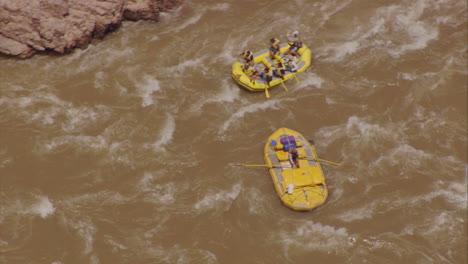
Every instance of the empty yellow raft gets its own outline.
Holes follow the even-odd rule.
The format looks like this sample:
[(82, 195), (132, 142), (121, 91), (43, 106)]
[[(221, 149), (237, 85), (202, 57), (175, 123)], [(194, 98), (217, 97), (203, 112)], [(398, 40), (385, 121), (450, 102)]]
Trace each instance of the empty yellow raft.
[[(251, 91), (263, 91), (268, 88), (270, 88), (281, 83), (282, 79), (274, 77), (269, 86), (265, 81), (261, 80), (251, 80), (249, 76), (241, 69), (243, 64), (239, 62), (235, 62), (232, 66), (232, 76), (235, 81), (240, 85)], [(284, 77), (284, 81), (288, 80), (295, 77), (295, 75), (304, 71), (310, 66), (311, 62), (312, 53), (310, 49), (304, 44), (302, 44), (302, 47), (297, 51), (300, 55), (300, 59), (296, 62), (297, 68), (296, 72), (287, 71)], [(272, 69), (272, 61), (269, 55), (269, 49), (265, 49), (261, 51), (253, 54), (254, 59), (255, 67), (260, 73), (263, 67), (267, 66)], [(287, 44), (280, 44), (280, 56), (284, 57), (283, 53), (288, 49), (289, 45)]]
[[(317, 155), (314, 147), (299, 133), (287, 128), (280, 128), (269, 137), (264, 148), (264, 156), (266, 163), (270, 168), (269, 170), (277, 193), (283, 203), (288, 207), (294, 210), (303, 211), (314, 209), (324, 204), (328, 195), (328, 191), (324, 175), (320, 164), (317, 160)], [(299, 153), (299, 168), (292, 168), (289, 160), (288, 151), (290, 147), (296, 147)]]

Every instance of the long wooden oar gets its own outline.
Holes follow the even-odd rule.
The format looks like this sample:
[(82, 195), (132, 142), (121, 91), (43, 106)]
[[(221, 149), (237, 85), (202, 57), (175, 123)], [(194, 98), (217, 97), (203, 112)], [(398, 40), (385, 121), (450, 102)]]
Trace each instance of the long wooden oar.
[(311, 157), (308, 156), (305, 158), (312, 159), (315, 161), (321, 162), (325, 162), (336, 166), (340, 166), (340, 164), (338, 163), (332, 162), (327, 160)]

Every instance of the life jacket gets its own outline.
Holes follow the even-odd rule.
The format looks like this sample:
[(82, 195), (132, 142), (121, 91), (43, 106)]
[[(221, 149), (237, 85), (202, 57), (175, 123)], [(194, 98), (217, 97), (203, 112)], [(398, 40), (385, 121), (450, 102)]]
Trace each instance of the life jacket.
[(272, 81), (273, 77), (273, 72), (269, 67), (265, 67), (261, 74), (261, 76), (264, 80), (265, 81), (268, 83)]
[(297, 41), (289, 42), (288, 43), (289, 47), (290, 45), (290, 49), (291, 49), (295, 47), (300, 48), (302, 47), (302, 42), (298, 40)]
[(250, 65), (247, 63), (245, 63), (242, 68), (247, 75), (252, 76), (254, 75), (258, 75), (258, 71), (257, 70), (254, 66)]
[(286, 69), (285, 64), (281, 63), (278, 63), (276, 67), (275, 68), (279, 70), (285, 70)]
[(284, 78), (285, 71), (286, 69), (285, 65), (281, 63), (280, 65), (280, 63), (278, 64), (277, 65), (273, 71), (274, 76), (280, 78)]
[(242, 55), (245, 61), (248, 63), (252, 61), (253, 61), (254, 58), (252, 53), (248, 50), (247, 50), (243, 52)]
[(270, 51), (271, 51), (275, 53), (279, 52), (280, 48), (279, 43), (281, 42), (277, 39), (275, 38), (271, 38), (273, 39), (270, 39), (270, 49), (269, 47)]

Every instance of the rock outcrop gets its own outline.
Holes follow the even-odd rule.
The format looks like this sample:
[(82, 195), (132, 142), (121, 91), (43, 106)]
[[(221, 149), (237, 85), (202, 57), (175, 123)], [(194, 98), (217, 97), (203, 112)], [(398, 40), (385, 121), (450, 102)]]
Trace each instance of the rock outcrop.
[(99, 39), (103, 37), (109, 32), (117, 28), (123, 20), (151, 20), (158, 21), (160, 12), (168, 11), (180, 5), (183, 0), (0, 0), (0, 53), (27, 58), (40, 51), (52, 50), (62, 54), (77, 48), (84, 48), (94, 39)]

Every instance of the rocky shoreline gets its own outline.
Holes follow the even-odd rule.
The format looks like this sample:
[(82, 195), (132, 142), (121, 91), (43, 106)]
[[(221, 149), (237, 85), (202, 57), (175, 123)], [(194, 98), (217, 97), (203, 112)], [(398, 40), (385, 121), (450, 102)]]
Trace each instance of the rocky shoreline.
[(114, 30), (125, 20), (149, 20), (158, 21), (160, 13), (168, 11), (181, 5), (183, 0), (0, 0), (0, 53), (27, 59), (38, 52), (47, 51), (54, 51), (60, 53), (67, 53), (76, 48), (84, 48), (94, 39), (101, 39), (108, 33)]

